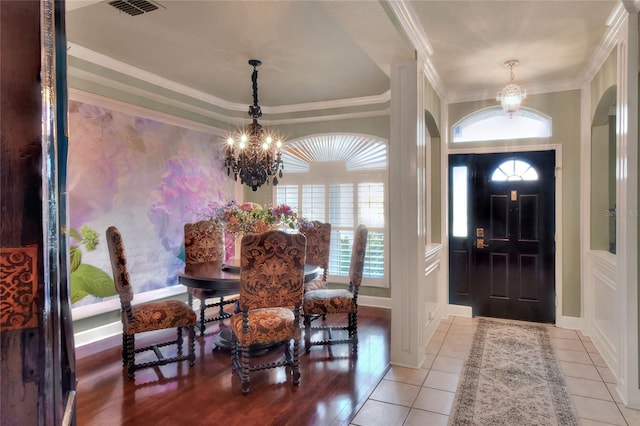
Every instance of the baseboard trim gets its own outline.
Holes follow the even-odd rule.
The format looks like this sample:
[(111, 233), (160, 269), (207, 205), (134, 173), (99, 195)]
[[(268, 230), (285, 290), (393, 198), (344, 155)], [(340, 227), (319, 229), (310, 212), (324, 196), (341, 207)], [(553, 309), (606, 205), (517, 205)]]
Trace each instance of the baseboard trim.
[(79, 348), (92, 343), (111, 337), (118, 335), (122, 333), (122, 323), (118, 321), (79, 332), (74, 334), (74, 344), (76, 348)]
[(449, 316), (456, 316), (472, 318), (472, 308), (469, 306), (457, 305), (449, 304), (447, 307), (447, 312)]
[(562, 328), (583, 331), (583, 317), (564, 316), (560, 316), (560, 321), (556, 321), (556, 326)]
[(359, 295), (358, 298), (358, 303), (360, 306), (375, 307), (380, 308), (391, 309), (391, 298), (373, 296), (369, 296)]

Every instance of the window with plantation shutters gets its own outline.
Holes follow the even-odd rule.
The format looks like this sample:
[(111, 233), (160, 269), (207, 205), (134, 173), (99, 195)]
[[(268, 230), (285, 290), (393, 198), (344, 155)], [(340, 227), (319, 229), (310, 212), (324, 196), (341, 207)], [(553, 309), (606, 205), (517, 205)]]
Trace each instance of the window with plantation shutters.
[(308, 220), (317, 220), (321, 222), (326, 222), (326, 214), (325, 201), (326, 186), (321, 184), (316, 184), (314, 185), (302, 185), (302, 201), (301, 206), (303, 207), (299, 210), (304, 218)]
[(385, 222), (384, 207), (384, 202), (385, 192), (383, 183), (369, 182), (358, 184), (358, 202), (357, 206), (358, 214), (358, 222), (367, 224), (369, 231), (367, 249), (367, 256), (365, 260), (365, 265), (364, 276), (373, 277), (384, 277), (384, 255), (385, 239), (384, 226)]
[(291, 207), (294, 211), (299, 212), (298, 203), (298, 185), (282, 185), (282, 184), (277, 187), (278, 189), (276, 199), (276, 204), (285, 204)]
[(279, 185), (273, 188), (277, 203), (286, 203), (307, 220), (316, 220), (332, 223), (331, 250), (328, 278), (330, 282), (348, 283), (352, 247), (355, 227), (359, 224), (365, 224), (369, 230), (363, 280), (362, 285), (381, 287), (388, 287), (386, 254), (387, 250), (387, 231), (385, 218), (387, 193), (386, 145), (384, 141), (369, 137), (346, 135), (329, 135), (308, 138), (289, 144), (283, 158), (287, 172)]

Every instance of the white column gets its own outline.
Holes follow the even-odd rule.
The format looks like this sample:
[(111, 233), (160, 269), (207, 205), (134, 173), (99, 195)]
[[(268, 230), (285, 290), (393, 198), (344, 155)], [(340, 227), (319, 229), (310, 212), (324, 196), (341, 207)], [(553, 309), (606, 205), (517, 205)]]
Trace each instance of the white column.
[(638, 2), (625, 4), (629, 13), (623, 28), (623, 40), (618, 46), (618, 86), (617, 113), (618, 117), (617, 138), (617, 207), (617, 269), (619, 320), (620, 333), (619, 367), (617, 385), (618, 392), (629, 407), (640, 408), (640, 388), (638, 361), (639, 344), (638, 337), (638, 159), (638, 83), (639, 61)]
[(396, 64), (391, 67), (391, 128), (389, 148), (389, 186), (390, 190), (389, 203), (390, 274), (392, 306), (391, 341), (391, 364), (418, 368), (422, 364), (424, 357), (424, 331), (425, 315), (421, 285), (424, 280), (425, 232), (424, 220), (426, 206), (418, 200), (424, 200), (426, 192), (425, 165), (426, 159), (424, 103), (424, 76), (418, 60)]

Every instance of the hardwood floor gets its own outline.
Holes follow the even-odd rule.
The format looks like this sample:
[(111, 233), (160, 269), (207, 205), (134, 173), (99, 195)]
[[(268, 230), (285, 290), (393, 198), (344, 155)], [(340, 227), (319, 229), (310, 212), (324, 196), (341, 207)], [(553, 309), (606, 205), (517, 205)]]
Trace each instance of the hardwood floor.
[[(301, 384), (294, 387), (288, 369), (280, 368), (251, 373), (251, 392), (244, 396), (240, 390), (240, 380), (231, 370), (230, 352), (221, 350), (212, 351), (212, 341), (224, 324), (209, 323), (205, 337), (196, 337), (196, 364), (190, 368), (185, 362), (137, 371), (135, 382), (128, 380), (121, 361), (119, 336), (77, 349), (77, 425), (206, 425), (211, 424), (242, 425), (346, 425), (365, 402), (389, 368), (390, 310), (360, 306), (358, 318), (359, 350), (357, 357), (350, 356), (349, 345), (338, 345), (331, 347), (313, 347), (309, 354), (304, 353), (304, 339), (301, 343)], [(274, 348), (264, 358), (281, 356), (282, 348)]]

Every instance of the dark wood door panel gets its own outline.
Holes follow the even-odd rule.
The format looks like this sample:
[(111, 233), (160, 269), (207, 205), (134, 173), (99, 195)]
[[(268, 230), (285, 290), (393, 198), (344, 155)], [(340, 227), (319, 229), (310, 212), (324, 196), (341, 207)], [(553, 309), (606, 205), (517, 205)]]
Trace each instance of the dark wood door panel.
[[(463, 238), (450, 238), (450, 303), (471, 305), (474, 315), (499, 317), (541, 322), (555, 322), (555, 241), (555, 151), (539, 151), (533, 152), (490, 154), (467, 154), (450, 156), (450, 166), (468, 166), (468, 235)], [(529, 163), (538, 173), (538, 179), (533, 181), (511, 179), (503, 181), (492, 181), (491, 177), (495, 169), (504, 162), (517, 160)], [(450, 197), (450, 221), (452, 218), (452, 205)]]
[(518, 228), (517, 233), (519, 241), (539, 241), (540, 220), (539, 203), (539, 194), (521, 194), (518, 199), (519, 207)]
[(535, 254), (518, 254), (518, 259), (517, 286), (518, 284), (517, 295), (519, 301), (540, 302), (539, 294), (540, 294), (539, 288), (541, 284), (539, 279), (540, 275), (539, 264), (539, 256)]
[(489, 226), (490, 234), (489, 236), (490, 240), (508, 240), (509, 236), (509, 205), (507, 196), (504, 194), (491, 194), (490, 205)]
[(491, 253), (490, 262), (490, 273), (489, 296), (490, 298), (509, 299), (509, 268), (508, 253)]

